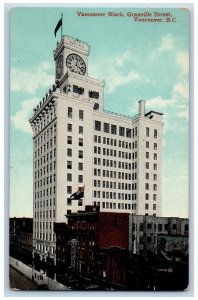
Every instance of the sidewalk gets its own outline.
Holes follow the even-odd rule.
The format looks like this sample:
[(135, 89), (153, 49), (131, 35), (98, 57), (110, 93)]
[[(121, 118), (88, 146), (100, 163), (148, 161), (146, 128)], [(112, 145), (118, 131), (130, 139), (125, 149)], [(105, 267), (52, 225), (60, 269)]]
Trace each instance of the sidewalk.
[(58, 290), (70, 290), (70, 291), (72, 290), (62, 284), (48, 277), (40, 272), (26, 265), (20, 261), (11, 257), (9, 259), (9, 264), (14, 268), (19, 271), (23, 274), (28, 278), (32, 280), (32, 276), (34, 276), (34, 281), (38, 286), (43, 284), (47, 286), (49, 290), (57, 291)]

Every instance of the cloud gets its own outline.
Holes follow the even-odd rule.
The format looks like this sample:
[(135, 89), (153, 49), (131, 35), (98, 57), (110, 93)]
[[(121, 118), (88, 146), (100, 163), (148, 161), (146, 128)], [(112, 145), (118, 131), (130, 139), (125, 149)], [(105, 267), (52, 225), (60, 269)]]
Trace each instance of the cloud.
[(175, 42), (173, 36), (169, 34), (168, 34), (162, 38), (160, 43), (159, 47), (155, 49), (156, 50), (152, 53), (151, 58), (151, 59), (155, 59), (156, 56), (158, 56), (165, 51), (169, 51), (174, 49)]
[(122, 55), (116, 56), (113, 58), (109, 60), (114, 64), (119, 67), (122, 67), (123, 66), (125, 62), (128, 62), (132, 61), (133, 58), (132, 53), (130, 50), (126, 50)]
[(31, 127), (28, 121), (28, 120), (31, 116), (32, 111), (33, 107), (34, 107), (39, 103), (39, 99), (37, 98), (31, 98), (33, 99), (28, 99), (23, 101), (21, 104), (21, 109), (13, 116), (11, 116), (11, 120), (14, 125), (15, 129), (21, 130), (26, 133), (32, 133)]
[(24, 91), (30, 94), (35, 94), (39, 87), (47, 87), (51, 85), (54, 81), (54, 76), (52, 71), (49, 75), (49, 72), (52, 68), (50, 64), (45, 62), (43, 62), (35, 71), (31, 71), (18, 69), (15, 68), (11, 69), (11, 91), (19, 92), (20, 91)]
[(99, 62), (95, 62), (95, 64), (90, 64), (89, 69), (90, 75), (91, 73), (93, 77), (104, 79), (105, 77), (105, 81), (107, 84), (107, 92), (110, 93), (114, 92), (117, 87), (123, 86), (130, 82), (137, 80), (143, 79), (148, 80), (148, 78), (143, 78), (146, 76), (142, 76), (139, 72), (135, 71), (126, 71), (126, 69), (130, 61), (132, 64), (133, 58), (132, 52), (131, 50), (127, 50), (120, 55), (116, 55), (109, 57), (104, 58)]
[(141, 75), (137, 72), (131, 71), (126, 74), (122, 74), (114, 69), (109, 74), (109, 78), (107, 78), (107, 84), (108, 92), (111, 93), (117, 88), (117, 87), (122, 86), (130, 82), (135, 80), (139, 80), (141, 79)]
[(181, 75), (188, 75), (189, 71), (189, 56), (187, 52), (183, 51), (178, 51), (176, 54), (176, 60), (181, 69), (182, 73)]
[(168, 99), (164, 99), (160, 96), (159, 95), (153, 98), (149, 99), (148, 99), (147, 103), (147, 107), (153, 109), (155, 107), (159, 109), (159, 108), (161, 109), (166, 108), (170, 106), (175, 104), (176, 100), (177, 99), (172, 98)]
[(188, 101), (189, 97), (189, 86), (188, 82), (184, 81), (182, 82), (180, 82), (174, 85), (173, 89), (173, 93), (178, 95), (178, 97), (182, 97), (183, 99), (187, 99)]

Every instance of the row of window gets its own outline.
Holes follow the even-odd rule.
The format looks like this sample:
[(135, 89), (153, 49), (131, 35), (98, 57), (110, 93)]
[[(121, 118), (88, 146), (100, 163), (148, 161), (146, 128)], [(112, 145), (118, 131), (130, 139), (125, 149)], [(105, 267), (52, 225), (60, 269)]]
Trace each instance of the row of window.
[[(157, 140), (157, 136), (158, 134), (157, 129), (155, 129), (154, 128), (152, 137), (156, 138)], [(150, 128), (148, 127), (146, 127), (146, 137), (150, 137)]]
[[(72, 174), (71, 173), (67, 173), (67, 180), (68, 182), (72, 182)], [(81, 175), (78, 175), (78, 181), (79, 183), (83, 183), (83, 175), (79, 174)], [(70, 193), (68, 190), (67, 193)]]
[[(38, 171), (35, 171), (35, 181), (37, 177), (41, 176), (45, 176), (47, 174), (48, 176), (49, 172), (55, 171), (56, 169), (56, 161), (53, 161), (53, 163), (50, 163), (50, 164), (40, 168)], [(38, 164), (35, 164), (35, 168), (37, 165)]]
[(42, 252), (53, 254), (51, 255), (55, 254), (55, 248), (52, 246), (46, 246), (42, 244), (36, 243), (35, 245), (35, 249), (40, 251), (44, 251)]
[(43, 218), (41, 217), (46, 218), (53, 218), (51, 217), (55, 218), (55, 210), (48, 210), (50, 211), (45, 211), (35, 212), (34, 215), (35, 218)]
[[(69, 118), (73, 118), (73, 108), (72, 107), (68, 107), (67, 116)], [(79, 120), (83, 121), (84, 119), (84, 111), (83, 110), (79, 110), (78, 113)]]
[(56, 186), (54, 186), (47, 189), (44, 189), (39, 192), (35, 192), (35, 200), (38, 199), (42, 197), (48, 196), (56, 193)]
[[(100, 176), (113, 178), (117, 178), (117, 174), (121, 173), (122, 172), (118, 172), (109, 170), (103, 170), (94, 168), (94, 176)], [(137, 168), (137, 162), (130, 164), (131, 163), (127, 164), (129, 163), (118, 162), (118, 168), (128, 170), (129, 168), (129, 170), (133, 169), (131, 170), (136, 170)]]
[(47, 140), (48, 142), (50, 138), (54, 135), (56, 135), (56, 132), (57, 126), (55, 122), (51, 127), (50, 125), (50, 128), (44, 131), (40, 136), (35, 139), (34, 143), (35, 147), (39, 147), (41, 145), (46, 143)]
[(37, 202), (35, 202), (35, 209), (40, 207), (41, 208), (46, 206), (46, 207), (50, 206), (51, 208), (52, 205), (55, 206), (55, 199), (54, 197), (52, 201), (52, 199), (47, 200), (49, 199), (45, 200), (41, 201), (43, 200), (41, 200)]
[(145, 210), (149, 210), (149, 206), (150, 208), (151, 206), (152, 205), (152, 209), (155, 210), (157, 209), (157, 205), (155, 204), (151, 205), (153, 204), (150, 205), (150, 207), (148, 203), (146, 203), (145, 206)]
[(53, 231), (54, 226), (53, 225), (54, 223), (49, 221), (49, 222), (34, 221), (34, 227), (35, 231), (38, 230), (44, 229), (48, 229)]
[(55, 241), (55, 235), (50, 233), (49, 234), (47, 233), (41, 233), (35, 232), (34, 237), (35, 235), (35, 238), (49, 241), (53, 241), (51, 242)]
[(138, 207), (137, 206), (135, 203), (131, 205), (132, 204), (124, 203), (118, 203), (106, 202), (102, 202), (102, 208), (107, 209), (119, 209), (132, 210), (130, 209), (134, 210)]
[(42, 179), (43, 180), (39, 180), (34, 183), (35, 187), (35, 189), (46, 185), (50, 184), (54, 182), (55, 184), (56, 180), (56, 174), (53, 174), (53, 176), (51, 175), (47, 177)]
[[(73, 130), (73, 125), (69, 123), (67, 125), (67, 132), (72, 132)], [(78, 128), (78, 132), (79, 134), (83, 134), (84, 128), (83, 130), (83, 126), (79, 126)]]
[[(145, 183), (145, 190), (149, 190), (149, 186), (150, 188), (149, 184), (150, 183)], [(152, 187), (153, 187), (153, 191), (157, 191), (157, 184), (153, 184)]]
[(35, 151), (35, 158), (38, 158), (36, 157), (42, 155), (42, 153), (47, 152), (52, 148), (56, 146), (56, 137), (55, 135), (53, 139), (49, 139), (51, 140), (39, 148)]
[[(94, 180), (94, 187), (112, 188), (116, 189), (117, 184), (116, 182), (96, 180)], [(118, 178), (120, 179), (129, 180), (133, 179), (131, 180), (136, 180), (137, 178), (137, 173), (129, 174), (131, 173), (118, 172)]]
[(35, 164), (35, 168), (36, 168), (43, 165), (44, 164), (48, 163), (56, 158), (56, 148), (52, 151), (49, 152), (51, 153), (46, 153), (48, 154), (42, 156), (40, 159), (36, 160), (34, 164)]
[(93, 196), (94, 198), (111, 199), (128, 200), (137, 200), (137, 194), (135, 193), (132, 194), (124, 193), (108, 192), (104, 191), (100, 192), (102, 191), (93, 191)]
[(147, 193), (145, 195), (145, 200), (150, 200), (150, 196), (152, 196), (152, 200), (156, 201), (157, 199), (157, 194), (153, 194), (151, 195)]
[(106, 133), (110, 133), (115, 135), (119, 134), (119, 136), (120, 136), (129, 138), (134, 137), (132, 138), (137, 137), (138, 133), (137, 132), (137, 127), (133, 128), (134, 129), (127, 128), (120, 126), (118, 126), (113, 124), (105, 123), (107, 122), (102, 123), (101, 121), (95, 120), (95, 127), (94, 127), (96, 131), (102, 131)]
[(128, 149), (133, 149), (137, 148), (137, 141), (131, 142), (133, 143), (114, 139), (106, 137), (102, 137), (97, 135), (94, 135), (94, 142), (99, 143), (101, 143), (117, 147), (117, 146), (120, 147)]
[[(158, 223), (160, 224), (153, 223), (155, 224), (151, 223), (147, 223), (146, 225), (146, 229), (149, 230), (155, 229), (153, 230), (156, 231), (158, 230), (158, 232), (173, 230), (177, 230), (177, 224), (174, 223), (172, 224), (165, 223), (165, 224)], [(142, 223), (138, 223), (140, 224), (137, 224), (136, 229), (140, 230), (138, 231), (143, 231), (144, 229), (144, 224)], [(185, 224), (184, 227), (184, 231), (188, 231), (188, 226), (189, 228), (188, 224)], [(135, 223), (133, 223), (132, 226), (133, 230), (135, 230)]]

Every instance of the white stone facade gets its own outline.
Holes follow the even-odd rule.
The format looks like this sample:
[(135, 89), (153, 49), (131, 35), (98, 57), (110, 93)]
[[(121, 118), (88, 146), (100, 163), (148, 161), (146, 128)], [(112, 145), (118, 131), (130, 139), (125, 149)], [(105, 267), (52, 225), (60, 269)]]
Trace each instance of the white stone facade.
[[(43, 257), (46, 253), (50, 253), (51, 257), (55, 259), (55, 243), (56, 239), (53, 228), (53, 223), (66, 222), (65, 214), (83, 209), (87, 205), (99, 205), (101, 211), (122, 212), (128, 212), (132, 214), (161, 216), (162, 188), (162, 153), (163, 131), (162, 114), (154, 111), (145, 114), (145, 101), (139, 101), (139, 110), (137, 115), (133, 117), (122, 116), (114, 113), (104, 111), (103, 104), (104, 82), (88, 76), (88, 62), (89, 48), (87, 44), (71, 38), (64, 36), (54, 52), (54, 57), (56, 65), (56, 83), (34, 110), (34, 114), (30, 121), (33, 132), (34, 156), (33, 160), (34, 164), (34, 226), (33, 233), (35, 250)], [(84, 187), (84, 199), (69, 201), (71, 194), (77, 191), (78, 187)], [(66, 65), (66, 58), (73, 53), (79, 55), (87, 66), (81, 65), (75, 55), (71, 64)], [(57, 63), (61, 55), (61, 62)], [(80, 75), (82, 70), (85, 75)]]

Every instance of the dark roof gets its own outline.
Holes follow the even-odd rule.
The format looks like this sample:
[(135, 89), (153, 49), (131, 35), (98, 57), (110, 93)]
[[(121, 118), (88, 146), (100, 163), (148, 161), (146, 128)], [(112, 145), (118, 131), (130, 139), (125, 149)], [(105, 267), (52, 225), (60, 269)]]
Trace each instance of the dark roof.
[(89, 216), (94, 216), (98, 215), (98, 212), (83, 212), (81, 213), (73, 213), (65, 215), (67, 217), (74, 217)]
[(164, 114), (159, 112), (153, 111), (151, 111), (147, 113), (144, 115), (146, 116), (150, 114), (153, 113), (160, 115), (162, 115)]

